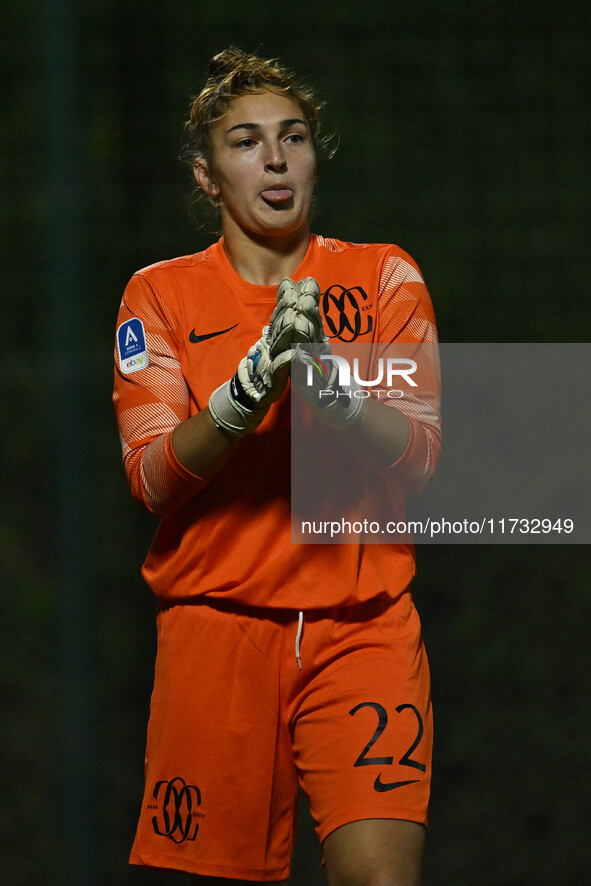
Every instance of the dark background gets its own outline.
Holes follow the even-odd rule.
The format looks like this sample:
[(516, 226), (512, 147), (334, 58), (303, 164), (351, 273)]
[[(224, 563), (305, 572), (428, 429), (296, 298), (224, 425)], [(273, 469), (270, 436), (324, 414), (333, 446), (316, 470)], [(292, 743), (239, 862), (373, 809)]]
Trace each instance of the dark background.
[[(0, 63), (3, 99), (1, 132), (2, 433), (5, 504), (1, 519), (3, 723), (0, 740), (5, 767), (0, 814), (1, 883), (76, 886), (164, 884), (184, 879), (127, 867), (143, 783), (143, 750), (153, 666), (155, 604), (138, 571), (155, 525), (128, 496), (111, 405), (113, 332), (121, 292), (133, 271), (154, 261), (202, 249), (212, 238), (188, 217), (188, 182), (176, 159), (190, 95), (200, 88), (209, 57), (229, 43), (282, 58), (316, 83), (328, 102), (327, 125), (341, 136), (337, 156), (320, 173), (315, 231), (348, 240), (396, 242), (418, 259), (431, 291), (442, 341), (589, 341), (590, 5), (586, 3), (426, 0), (270, 4), (242, 1), (146, 3), (136, 0), (27, 0), (3, 5)], [(425, 863), (425, 886), (577, 886), (591, 879), (589, 648), (591, 563), (587, 546), (420, 546), (415, 593), (432, 665), (436, 731), (431, 829)], [(295, 856), (295, 884), (321, 884), (320, 854), (304, 813)]]

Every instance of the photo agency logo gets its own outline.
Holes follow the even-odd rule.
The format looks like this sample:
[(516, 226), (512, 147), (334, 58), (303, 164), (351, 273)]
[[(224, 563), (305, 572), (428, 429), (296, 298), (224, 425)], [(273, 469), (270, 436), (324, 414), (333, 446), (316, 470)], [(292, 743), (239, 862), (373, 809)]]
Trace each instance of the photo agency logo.
[(317, 355), (298, 348), (299, 357), (306, 366), (306, 386), (315, 390), (320, 402), (325, 398), (352, 397), (363, 399), (373, 396), (379, 399), (400, 399), (405, 396), (404, 391), (399, 388), (402, 383), (409, 388), (417, 388), (417, 383), (412, 377), (419, 367), (414, 359), (399, 357), (380, 357), (373, 365), (374, 378), (362, 378), (358, 357), (354, 357), (351, 361), (342, 356), (329, 353)]

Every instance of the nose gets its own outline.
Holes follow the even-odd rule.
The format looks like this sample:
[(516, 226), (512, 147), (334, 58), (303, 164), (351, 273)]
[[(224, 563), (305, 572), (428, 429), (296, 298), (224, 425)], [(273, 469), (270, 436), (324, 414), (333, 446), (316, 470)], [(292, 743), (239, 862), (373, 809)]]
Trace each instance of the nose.
[(267, 171), (282, 172), (287, 169), (287, 164), (281, 142), (277, 141), (272, 141), (268, 144), (265, 159), (265, 167)]

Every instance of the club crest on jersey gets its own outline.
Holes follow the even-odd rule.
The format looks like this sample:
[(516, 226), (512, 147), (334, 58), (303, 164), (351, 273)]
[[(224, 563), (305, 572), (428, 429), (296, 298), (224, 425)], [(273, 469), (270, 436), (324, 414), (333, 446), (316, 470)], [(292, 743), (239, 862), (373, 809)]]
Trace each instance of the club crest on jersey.
[(119, 355), (119, 361), (121, 372), (125, 374), (130, 374), (145, 368), (149, 362), (144, 327), (142, 321), (138, 318), (133, 318), (120, 325), (117, 331), (117, 340)]

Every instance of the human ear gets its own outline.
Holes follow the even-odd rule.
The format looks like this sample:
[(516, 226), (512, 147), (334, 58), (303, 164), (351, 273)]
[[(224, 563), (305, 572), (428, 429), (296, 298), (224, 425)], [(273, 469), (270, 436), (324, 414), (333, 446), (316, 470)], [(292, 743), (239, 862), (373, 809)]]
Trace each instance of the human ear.
[(214, 177), (209, 168), (207, 161), (201, 158), (195, 161), (193, 168), (193, 173), (198, 185), (208, 197), (215, 199), (220, 195), (220, 189), (216, 182)]

